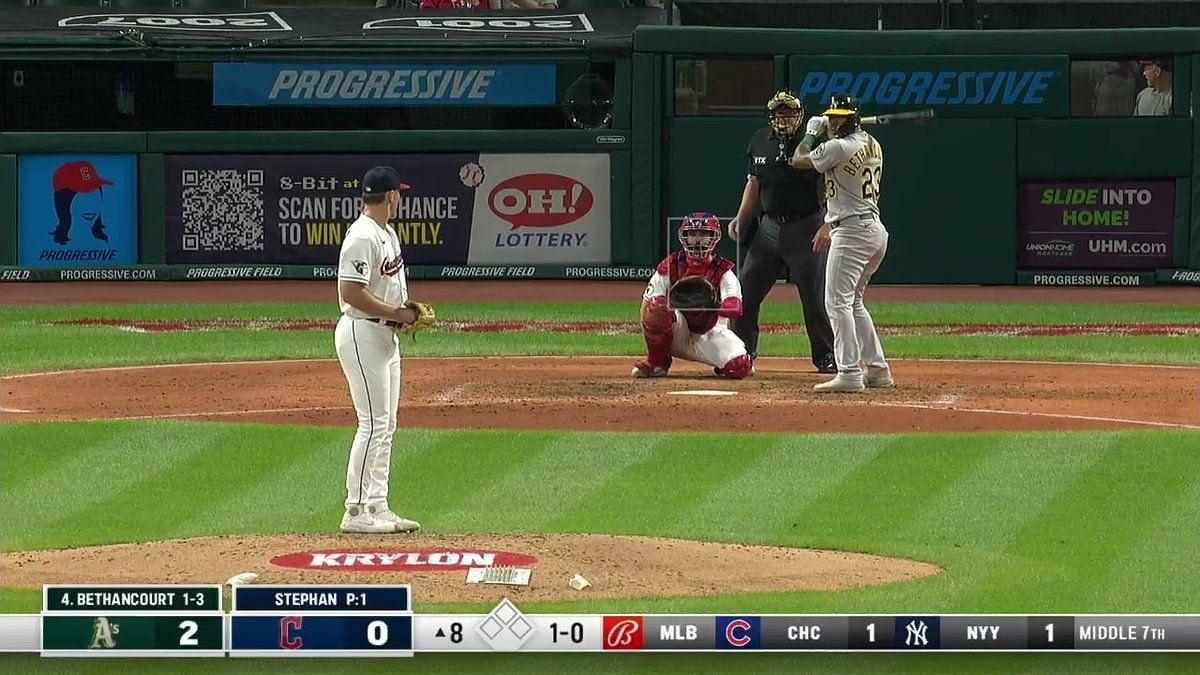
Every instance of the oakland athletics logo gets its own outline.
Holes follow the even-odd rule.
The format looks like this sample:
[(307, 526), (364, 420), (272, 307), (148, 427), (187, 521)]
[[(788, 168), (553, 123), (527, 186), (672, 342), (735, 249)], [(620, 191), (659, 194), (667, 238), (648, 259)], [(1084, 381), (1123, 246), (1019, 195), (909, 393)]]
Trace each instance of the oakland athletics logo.
[(114, 636), (119, 633), (119, 624), (111, 623), (106, 617), (98, 617), (94, 619), (92, 640), (89, 649), (112, 649), (116, 647), (116, 642)]

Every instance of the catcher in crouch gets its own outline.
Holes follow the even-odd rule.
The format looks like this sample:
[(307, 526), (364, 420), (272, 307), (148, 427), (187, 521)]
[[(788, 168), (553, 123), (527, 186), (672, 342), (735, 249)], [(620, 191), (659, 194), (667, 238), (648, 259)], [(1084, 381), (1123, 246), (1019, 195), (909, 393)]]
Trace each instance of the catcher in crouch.
[(684, 250), (673, 252), (659, 264), (646, 289), (641, 307), (641, 322), (648, 353), (647, 359), (636, 363), (632, 373), (635, 378), (666, 377), (674, 356), (712, 365), (717, 375), (732, 379), (741, 379), (753, 373), (753, 365), (742, 340), (728, 328), (728, 320), (742, 314), (741, 286), (733, 270), (734, 262), (715, 253), (721, 234), (719, 219), (710, 213), (694, 212), (683, 219), (678, 236)]

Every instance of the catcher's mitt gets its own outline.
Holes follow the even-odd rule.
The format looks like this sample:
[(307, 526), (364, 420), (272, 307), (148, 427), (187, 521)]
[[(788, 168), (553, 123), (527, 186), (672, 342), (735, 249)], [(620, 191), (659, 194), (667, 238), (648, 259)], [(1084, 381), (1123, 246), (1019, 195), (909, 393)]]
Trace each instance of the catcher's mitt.
[(715, 288), (708, 279), (702, 276), (689, 276), (680, 279), (670, 288), (668, 298), (670, 306), (677, 309), (713, 309), (717, 307)]
[(412, 300), (409, 300), (404, 303), (404, 307), (414, 310), (416, 313), (416, 318), (413, 323), (404, 325), (397, 330), (401, 333), (412, 336), (415, 341), (416, 334), (434, 326), (436, 322), (436, 316), (434, 310), (430, 305)]

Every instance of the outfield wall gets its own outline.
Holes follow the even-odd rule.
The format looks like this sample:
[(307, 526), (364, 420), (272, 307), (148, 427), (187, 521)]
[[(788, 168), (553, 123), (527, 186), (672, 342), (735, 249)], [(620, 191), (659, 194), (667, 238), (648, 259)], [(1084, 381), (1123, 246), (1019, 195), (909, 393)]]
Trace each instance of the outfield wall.
[[(893, 239), (879, 282), (1013, 284), (1029, 278), (1025, 271), (1104, 270), (1168, 282), (1179, 275), (1152, 274), (1155, 269), (1200, 269), (1200, 157), (1196, 147), (1200, 119), (1189, 116), (1200, 87), (1200, 29), (879, 32), (742, 29), (642, 25), (627, 49), (610, 46), (602, 58), (616, 60), (613, 126), (605, 130), (193, 132), (0, 132), (0, 277), (38, 279), (102, 277), (60, 272), (65, 268), (147, 269), (154, 278), (197, 278), (197, 269), (272, 270), (265, 277), (321, 278), (336, 256), (344, 219), (334, 195), (321, 203), (321, 190), (294, 190), (315, 200), (289, 211), (277, 186), (268, 186), (261, 225), (269, 245), (250, 251), (199, 256), (194, 238), (177, 221), (188, 218), (185, 172), (226, 163), (278, 183), (292, 166), (311, 167), (324, 156), (340, 167), (389, 159), (413, 163), (418, 194), (465, 195), (458, 204), (475, 216), (417, 213), (400, 227), (410, 266), (418, 277), (535, 277), (626, 278), (654, 264), (672, 244), (667, 219), (698, 209), (728, 217), (736, 210), (744, 179), (746, 138), (764, 119), (758, 112), (698, 116), (676, 108), (676, 70), (681, 63), (733, 58), (770, 61), (776, 87), (795, 89), (813, 111), (835, 87), (855, 89), (869, 115), (931, 107), (940, 114), (936, 125), (875, 127), (888, 156), (882, 210)], [(37, 155), (133, 158), (130, 250), (106, 260), (37, 259), (36, 254), (61, 255), (50, 242), (29, 252), (30, 239), (53, 229), (54, 214), (42, 206), (44, 222), (30, 225), (20, 175), (50, 180), (30, 167)], [(1176, 115), (1156, 118), (1071, 118), (1071, 61), (1115, 57), (1172, 57)], [(509, 217), (504, 208), (522, 206), (504, 198), (528, 189), (519, 176), (567, 173), (561, 190), (559, 210), (586, 209), (591, 218), (565, 223)], [(518, 57), (464, 46), (462, 53), (442, 42), (447, 58), (481, 62)], [(1151, 203), (1116, 206), (1095, 201), (1125, 191)], [(1030, 232), (1029, 222), (1066, 222), (1061, 233)], [(457, 171), (470, 163), (485, 169), (474, 185)], [(1040, 208), (1021, 203), (1025, 195), (1056, 195)], [(271, 61), (283, 58), (266, 50), (237, 58)], [(346, 193), (352, 170), (333, 171)], [(111, 217), (107, 224), (112, 247), (120, 231)], [(426, 170), (440, 156), (445, 166)], [(560, 167), (580, 163), (576, 174)]]

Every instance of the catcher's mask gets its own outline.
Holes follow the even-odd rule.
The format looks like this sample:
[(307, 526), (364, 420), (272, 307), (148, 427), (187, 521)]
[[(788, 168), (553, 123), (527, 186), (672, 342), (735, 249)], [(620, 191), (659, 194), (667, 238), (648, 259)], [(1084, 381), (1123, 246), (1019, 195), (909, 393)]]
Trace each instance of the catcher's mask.
[(679, 230), (678, 238), (688, 257), (700, 260), (706, 260), (716, 249), (721, 237), (721, 227), (718, 217), (705, 212), (695, 212), (684, 217)]
[(831, 98), (830, 107), (822, 114), (827, 117), (838, 117), (845, 118), (845, 122), (840, 126), (836, 133), (838, 137), (844, 137), (859, 129), (861, 119), (857, 99), (847, 93), (834, 93)]
[(804, 113), (803, 103), (791, 92), (784, 90), (777, 93), (768, 101), (767, 105), (770, 121), (770, 125), (775, 132), (783, 137), (791, 137), (798, 131), (803, 121)]

